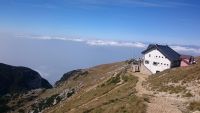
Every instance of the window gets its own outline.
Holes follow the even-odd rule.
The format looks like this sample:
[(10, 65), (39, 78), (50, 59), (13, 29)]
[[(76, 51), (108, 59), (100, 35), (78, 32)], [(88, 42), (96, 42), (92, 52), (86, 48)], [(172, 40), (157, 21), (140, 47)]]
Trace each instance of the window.
[(156, 66), (158, 65), (158, 62), (153, 62), (153, 65)]
[(160, 56), (159, 57), (160, 59)]
[(149, 54), (149, 57), (151, 57), (151, 54)]
[(162, 56), (162, 58), (163, 58), (163, 57)]
[(149, 64), (149, 61), (147, 60), (145, 60), (145, 64)]

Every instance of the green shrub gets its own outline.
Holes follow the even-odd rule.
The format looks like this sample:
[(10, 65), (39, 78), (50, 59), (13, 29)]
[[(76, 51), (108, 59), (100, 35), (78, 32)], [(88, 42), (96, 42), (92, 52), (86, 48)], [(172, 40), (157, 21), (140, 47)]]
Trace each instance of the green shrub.
[(122, 76), (122, 80), (124, 80), (124, 82), (127, 82), (129, 78), (128, 76)]
[(192, 97), (193, 95), (189, 92), (184, 95), (182, 96), (185, 97)]
[(196, 110), (200, 111), (200, 102), (195, 101), (190, 103), (188, 108), (192, 111), (196, 111)]
[(99, 86), (100, 87), (104, 87), (105, 85), (105, 83), (104, 83)]
[(120, 82), (120, 74), (116, 74), (118, 75), (112, 77), (107, 81), (107, 85), (114, 84), (116, 84)]
[(37, 113), (48, 107), (54, 106), (53, 105), (55, 98), (58, 102), (58, 100), (62, 100), (61, 99), (58, 94), (54, 94), (56, 95), (52, 95), (51, 97), (48, 97), (40, 102), (36, 104), (34, 104), (32, 105), (34, 112), (35, 113)]

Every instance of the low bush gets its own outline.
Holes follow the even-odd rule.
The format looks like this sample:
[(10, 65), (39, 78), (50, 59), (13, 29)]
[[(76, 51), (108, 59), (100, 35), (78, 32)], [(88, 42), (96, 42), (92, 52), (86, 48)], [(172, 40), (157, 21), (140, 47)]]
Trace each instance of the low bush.
[(118, 75), (112, 77), (107, 81), (107, 85), (114, 84), (116, 84), (120, 82), (120, 74), (116, 74)]
[(190, 109), (188, 110), (195, 111), (197, 110), (200, 111), (200, 102), (195, 101), (190, 103), (188, 108)]

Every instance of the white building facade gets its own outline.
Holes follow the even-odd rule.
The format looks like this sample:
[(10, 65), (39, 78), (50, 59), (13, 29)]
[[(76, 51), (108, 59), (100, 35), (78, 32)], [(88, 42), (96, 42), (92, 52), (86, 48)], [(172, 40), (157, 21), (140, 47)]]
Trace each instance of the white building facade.
[(176, 67), (180, 66), (180, 62), (179, 59), (180, 55), (173, 50), (167, 46), (159, 45), (149, 45), (149, 46), (146, 50), (142, 52), (144, 54), (143, 59), (143, 63), (145, 67), (150, 70), (152, 74), (163, 71), (170, 68), (175, 67)]
[(157, 50), (153, 50), (144, 55), (144, 66), (145, 66), (153, 73), (160, 72), (164, 70), (169, 69), (171, 64), (170, 60), (163, 55), (162, 53)]

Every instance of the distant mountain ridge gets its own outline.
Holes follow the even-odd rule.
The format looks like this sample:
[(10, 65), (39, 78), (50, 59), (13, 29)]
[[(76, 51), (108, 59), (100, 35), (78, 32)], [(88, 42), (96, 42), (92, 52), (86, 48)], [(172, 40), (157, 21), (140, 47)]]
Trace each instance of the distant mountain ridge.
[(52, 88), (52, 85), (45, 79), (41, 77), (39, 73), (29, 68), (25, 67), (21, 67), (13, 66), (1, 63), (0, 64), (0, 95), (3, 95), (7, 93), (14, 93), (24, 91), (28, 91), (34, 89), (43, 88), (47, 89)]
[(73, 70), (66, 73), (62, 76), (60, 80), (59, 80), (54, 84), (57, 86), (64, 82), (68, 80), (69, 78), (74, 77), (73, 79), (75, 79), (79, 77), (80, 76), (89, 74), (87, 73), (89, 72), (82, 69), (76, 69), (78, 70)]

